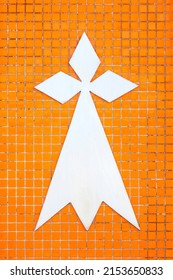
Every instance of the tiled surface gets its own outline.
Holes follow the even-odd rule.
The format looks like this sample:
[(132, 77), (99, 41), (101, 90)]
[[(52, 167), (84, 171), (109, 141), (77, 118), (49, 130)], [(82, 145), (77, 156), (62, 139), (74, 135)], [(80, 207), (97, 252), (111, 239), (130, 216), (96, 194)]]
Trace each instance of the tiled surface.
[[(90, 0), (86, 1), (48, 0), (6, 0), (0, 0), (0, 58), (1, 68), (0, 85), (1, 89), (0, 100), (0, 233), (0, 259), (172, 259), (173, 229), (173, 178), (172, 165), (173, 149), (172, 144), (173, 140), (172, 123), (173, 119), (172, 73), (172, 41), (173, 35), (171, 25), (173, 18), (173, 6), (170, 0)], [(78, 97), (77, 95), (70, 101), (62, 105), (34, 89), (35, 85), (61, 70), (76, 77), (68, 62), (81, 36), (85, 30), (101, 60), (101, 64), (95, 77), (109, 69), (138, 84), (138, 88), (109, 104), (93, 95), (95, 103), (121, 173), (142, 231), (137, 230), (106, 205), (102, 204), (89, 232), (85, 230), (71, 206), (67, 206), (35, 233), (34, 230), (51, 178), (69, 126)]]

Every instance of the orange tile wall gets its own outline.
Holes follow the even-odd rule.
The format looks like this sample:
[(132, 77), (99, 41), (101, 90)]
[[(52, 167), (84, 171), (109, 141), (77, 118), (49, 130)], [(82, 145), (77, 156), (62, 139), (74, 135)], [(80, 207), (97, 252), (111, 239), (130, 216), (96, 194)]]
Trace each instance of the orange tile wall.
[[(173, 17), (173, 5), (171, 0), (56, 0), (0, 0), (0, 89), (0, 193), (0, 259), (172, 259), (173, 229), (173, 174), (172, 169), (173, 149), (172, 144), (173, 140), (172, 123), (173, 119), (172, 68), (172, 41), (173, 35), (171, 24)], [(72, 117), (79, 94), (63, 105), (34, 89), (37, 84), (61, 70), (76, 77), (74, 72), (67, 64), (81, 36), (85, 30), (101, 60), (101, 64), (95, 76), (96, 77), (109, 69), (138, 84), (138, 88), (109, 104), (93, 95), (95, 103), (136, 214), (141, 228), (140, 232), (103, 203), (89, 231), (86, 231), (76, 215), (72, 206), (68, 205), (35, 233), (34, 229), (60, 152)]]

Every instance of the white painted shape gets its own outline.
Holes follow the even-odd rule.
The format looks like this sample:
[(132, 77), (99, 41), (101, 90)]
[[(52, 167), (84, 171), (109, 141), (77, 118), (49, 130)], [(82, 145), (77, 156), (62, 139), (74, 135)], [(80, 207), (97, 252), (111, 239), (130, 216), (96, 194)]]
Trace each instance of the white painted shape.
[(58, 73), (37, 86), (36, 88), (60, 102), (63, 103), (67, 101), (80, 91), (82, 91), (64, 144), (44, 203), (37, 223), (36, 230), (47, 221), (66, 205), (71, 201), (78, 215), (87, 230), (89, 228), (95, 216), (102, 201), (106, 203), (136, 227), (139, 228), (138, 224), (126, 191), (120, 174), (96, 110), (94, 104), (90, 95), (89, 90), (106, 100), (110, 102), (136, 87), (136, 85), (117, 75), (110, 71), (108, 71), (92, 83), (90, 81), (94, 74), (100, 62), (92, 46), (85, 33), (84, 33), (70, 61), (70, 64), (83, 82), (80, 82), (69, 76), (61, 72)]
[(137, 87), (138, 85), (135, 84), (127, 80), (116, 74), (109, 70), (106, 72), (91, 83), (90, 90), (95, 94), (107, 101), (110, 102), (111, 102), (116, 99), (128, 92)]
[(35, 88), (42, 92), (46, 94), (63, 104), (69, 100), (81, 90), (81, 82), (66, 74), (62, 72), (58, 72), (58, 73), (49, 78), (43, 82), (37, 85)]
[(96, 71), (100, 63), (100, 61), (97, 55), (88, 38), (86, 34), (84, 32), (71, 58), (69, 63), (75, 71), (76, 73), (83, 82), (89, 82), (92, 78)]
[(139, 228), (138, 224), (126, 191), (107, 139), (93, 102), (89, 92), (85, 91), (80, 95), (72, 121), (55, 170), (52, 181), (37, 224), (36, 229), (42, 225), (69, 202), (72, 203), (79, 217), (86, 229), (89, 229), (92, 222), (102, 201), (104, 201), (111, 207), (136, 227)]

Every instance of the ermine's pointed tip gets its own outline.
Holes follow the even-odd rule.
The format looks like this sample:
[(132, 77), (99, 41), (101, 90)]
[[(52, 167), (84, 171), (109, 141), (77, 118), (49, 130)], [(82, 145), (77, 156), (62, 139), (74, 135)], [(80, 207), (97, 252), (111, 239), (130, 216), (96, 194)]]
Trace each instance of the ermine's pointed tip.
[(88, 231), (89, 230), (92, 223), (92, 222), (88, 224), (89, 223), (85, 224), (84, 224), (82, 220), (82, 223), (86, 231)]
[(140, 85), (134, 83), (134, 88), (136, 88)]
[(37, 225), (34, 230), (34, 232), (36, 232), (38, 228)]
[(87, 36), (86, 32), (83, 32), (82, 37), (81, 35), (81, 39), (85, 39), (89, 40), (88, 36)]
[(37, 84), (34, 88), (40, 91), (40, 86), (39, 88), (40, 83), (38, 86)]
[(132, 90), (136, 88), (140, 86), (139, 85), (135, 83), (131, 82), (132, 87), (131, 91)]
[(89, 230), (90, 226), (84, 226), (87, 232)]
[(139, 230), (140, 230), (140, 227), (138, 223), (137, 222), (133, 224), (131, 224)]
[(136, 226), (139, 231), (140, 231), (140, 229), (139, 225), (137, 226)]
[(35, 227), (34, 232), (35, 232), (42, 226), (37, 222), (36, 226)]

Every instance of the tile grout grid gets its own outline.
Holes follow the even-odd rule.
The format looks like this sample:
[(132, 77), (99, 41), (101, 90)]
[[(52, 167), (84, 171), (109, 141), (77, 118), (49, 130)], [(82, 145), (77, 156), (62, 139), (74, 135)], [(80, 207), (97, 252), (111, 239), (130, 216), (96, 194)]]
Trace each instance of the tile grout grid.
[[(171, 21), (173, 17), (173, 6), (170, 0), (117, 0), (78, 1), (74, 0), (11, 0), (5, 1), (0, 0), (0, 34), (1, 38), (0, 51), (1, 76), (0, 81), (1, 90), (0, 103), (0, 221), (0, 259), (172, 259), (173, 196), (172, 185), (173, 181), (172, 170), (172, 82), (171, 78), (172, 68), (172, 40)], [(101, 206), (89, 231), (85, 231), (71, 204), (66, 207), (36, 232), (33, 231), (51, 180), (76, 104), (79, 95), (63, 105), (33, 89), (36, 85), (60, 70), (76, 77), (68, 63), (81, 35), (85, 30), (102, 62), (95, 75), (95, 78), (109, 69), (138, 84), (138, 88), (109, 104), (92, 95), (130, 198), (141, 228), (139, 232), (105, 204)]]

